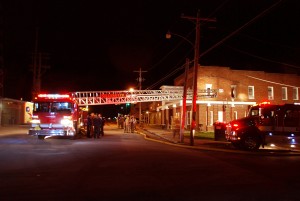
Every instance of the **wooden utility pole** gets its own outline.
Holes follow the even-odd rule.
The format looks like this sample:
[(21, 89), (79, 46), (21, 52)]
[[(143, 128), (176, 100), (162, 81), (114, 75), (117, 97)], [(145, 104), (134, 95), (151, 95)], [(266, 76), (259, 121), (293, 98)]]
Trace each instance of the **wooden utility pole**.
[(32, 70), (33, 70), (32, 97), (33, 100), (36, 95), (36, 94), (40, 93), (41, 89), (41, 81), (42, 73), (43, 73), (42, 69), (48, 69), (51, 67), (42, 63), (44, 61), (49, 59), (49, 55), (44, 53), (39, 52), (38, 48), (39, 32), (38, 28), (36, 28), (35, 45), (33, 56)]
[[(142, 71), (140, 67), (139, 70), (140, 71), (135, 71), (133, 72), (138, 72), (139, 73), (139, 77), (137, 79), (139, 83), (139, 90), (142, 90), (142, 81), (144, 81), (144, 79), (142, 77), (142, 73), (146, 72), (148, 71)], [(139, 102), (139, 122), (141, 122), (141, 112), (142, 114), (141, 110), (142, 110), (141, 102)]]
[(4, 43), (3, 22), (3, 11), (1, 3), (0, 4), (0, 38), (0, 128), (2, 125), (2, 114), (3, 104), (2, 100), (4, 95), (4, 46), (3, 41)]
[(185, 77), (184, 82), (183, 95), (182, 110), (181, 115), (182, 113), (181, 118), (180, 136), (180, 142), (183, 143), (184, 141), (184, 132), (186, 117), (186, 107), (187, 91), (187, 85), (188, 77), (189, 65), (190, 61), (187, 57), (185, 65)]
[(192, 119), (190, 127), (190, 145), (194, 146), (194, 135), (196, 127), (196, 123), (197, 99), (198, 92), (197, 85), (198, 72), (199, 58), (200, 38), (200, 21), (215, 21), (215, 19), (200, 18), (200, 11), (198, 10), (196, 19), (195, 17), (185, 16), (180, 16), (183, 18), (191, 20), (196, 21), (196, 32), (194, 48), (194, 65), (193, 84), (193, 90), (192, 109)]
[[(3, 98), (4, 94), (4, 32), (4, 28), (3, 10), (1, 3), (0, 4), (0, 37), (0, 98)], [(1, 116), (0, 117), (0, 126), (1, 124)], [(1, 112), (0, 114), (1, 115)]]

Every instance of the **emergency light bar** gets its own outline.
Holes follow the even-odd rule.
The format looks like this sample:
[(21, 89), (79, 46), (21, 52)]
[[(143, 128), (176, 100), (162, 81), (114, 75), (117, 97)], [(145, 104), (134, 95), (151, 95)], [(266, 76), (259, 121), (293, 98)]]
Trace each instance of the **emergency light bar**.
[(264, 101), (256, 105), (262, 106), (266, 105), (270, 105), (272, 103), (268, 101)]
[(67, 98), (71, 97), (67, 94), (39, 94), (38, 97), (41, 98), (50, 98), (54, 99), (59, 98)]

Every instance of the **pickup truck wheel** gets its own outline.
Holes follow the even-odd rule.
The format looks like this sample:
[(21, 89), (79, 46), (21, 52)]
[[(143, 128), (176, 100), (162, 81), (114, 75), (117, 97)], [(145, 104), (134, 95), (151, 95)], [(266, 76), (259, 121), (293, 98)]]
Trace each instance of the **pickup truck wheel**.
[(243, 147), (244, 149), (249, 150), (258, 150), (261, 144), (259, 139), (258, 137), (254, 135), (248, 135), (250, 134), (246, 135), (245, 135), (242, 141)]

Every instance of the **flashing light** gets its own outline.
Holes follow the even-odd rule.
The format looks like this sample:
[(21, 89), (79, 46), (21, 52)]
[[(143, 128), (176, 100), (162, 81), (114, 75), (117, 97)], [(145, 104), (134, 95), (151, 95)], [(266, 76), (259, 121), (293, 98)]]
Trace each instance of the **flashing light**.
[(66, 94), (39, 94), (38, 97), (41, 98), (50, 98), (54, 99), (61, 98), (70, 98), (70, 95)]
[(81, 108), (82, 111), (88, 111), (88, 108)]
[(34, 124), (39, 124), (40, 122), (40, 120), (38, 116), (37, 115), (33, 115), (32, 118), (31, 123)]
[(259, 104), (260, 105), (268, 105), (272, 104), (268, 101), (264, 101)]
[(69, 116), (64, 116), (62, 120), (61, 119), (61, 124), (66, 127), (72, 127), (73, 126), (73, 122), (71, 117)]
[(32, 119), (31, 122), (33, 124), (39, 124), (40, 122), (40, 120), (38, 119)]
[(238, 130), (239, 130), (239, 124), (235, 123), (234, 122), (231, 126), (232, 130), (232, 132), (234, 132)]

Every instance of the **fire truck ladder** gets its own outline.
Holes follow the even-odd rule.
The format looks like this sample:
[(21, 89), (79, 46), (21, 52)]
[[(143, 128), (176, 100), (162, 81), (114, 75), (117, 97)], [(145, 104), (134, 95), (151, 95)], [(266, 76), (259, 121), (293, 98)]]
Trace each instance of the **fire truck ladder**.
[[(183, 90), (173, 89), (175, 90), (141, 90), (125, 91), (127, 90), (119, 91), (96, 91), (76, 92), (72, 92), (72, 96), (77, 102), (79, 106), (94, 105), (120, 104), (133, 103), (143, 102), (166, 101), (183, 100)], [(216, 90), (198, 90), (198, 98), (209, 97), (216, 97)], [(192, 99), (192, 90), (187, 90), (187, 100)]]

